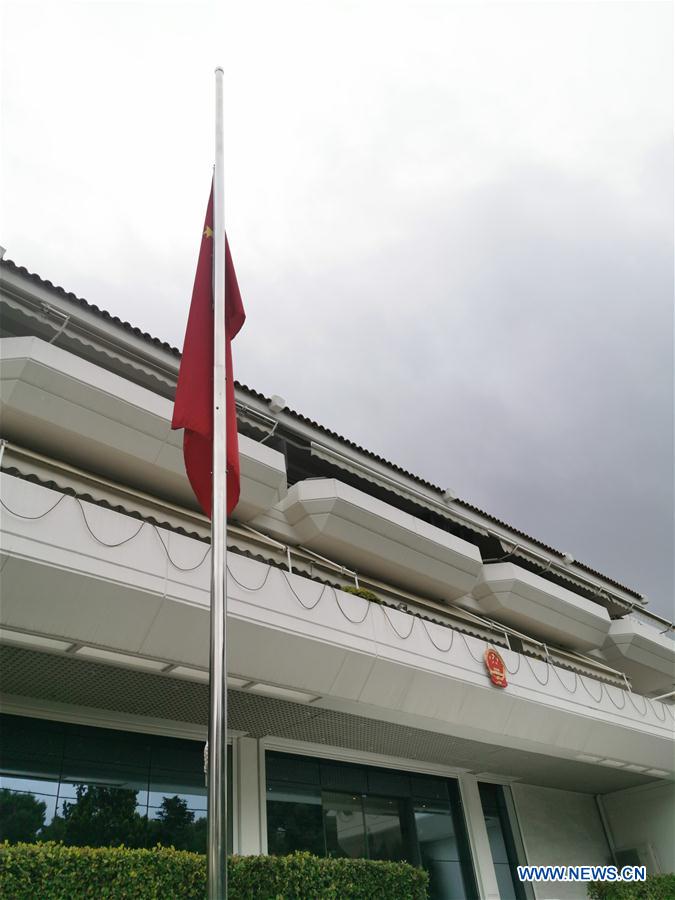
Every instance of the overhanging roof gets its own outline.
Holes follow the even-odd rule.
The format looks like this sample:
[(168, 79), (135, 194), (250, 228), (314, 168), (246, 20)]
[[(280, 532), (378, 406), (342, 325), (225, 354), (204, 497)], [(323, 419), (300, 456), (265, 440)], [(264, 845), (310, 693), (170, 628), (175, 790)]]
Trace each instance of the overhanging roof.
[[(521, 750), (507, 750), (497, 745), (344, 713), (233, 690), (228, 691), (228, 727), (261, 738), (273, 736), (282, 740), (308, 741), (320, 745), (375, 753), (427, 763), (453, 766), (469, 771), (503, 774), (507, 779), (589, 793), (603, 793), (655, 781), (649, 775)], [(182, 723), (200, 727), (205, 738), (208, 709), (208, 685), (114, 666), (15, 647), (0, 647), (0, 665), (6, 674), (3, 699), (4, 711), (58, 719), (73, 713), (90, 724), (100, 724), (105, 711), (118, 712), (127, 718)]]
[[(166, 357), (169, 364), (166, 368), (176, 374), (181, 354), (178, 349), (99, 307), (7, 259), (0, 259), (0, 275), (6, 272), (28, 281), (99, 318), (114, 329), (150, 345)], [(444, 489), (386, 459), (298, 412), (285, 407), (284, 415), (330, 438), (427, 489), (442, 498)], [(504, 529), (517, 540), (521, 538), (549, 554), (564, 558), (562, 552), (493, 516), (464, 500), (457, 498), (452, 504), (465, 510), (482, 520)], [(573, 564), (579, 570), (597, 578), (640, 601), (643, 595), (635, 589), (622, 584), (586, 564), (577, 561)], [(245, 405), (247, 397), (268, 407), (270, 400), (265, 395), (236, 381), (239, 401)]]

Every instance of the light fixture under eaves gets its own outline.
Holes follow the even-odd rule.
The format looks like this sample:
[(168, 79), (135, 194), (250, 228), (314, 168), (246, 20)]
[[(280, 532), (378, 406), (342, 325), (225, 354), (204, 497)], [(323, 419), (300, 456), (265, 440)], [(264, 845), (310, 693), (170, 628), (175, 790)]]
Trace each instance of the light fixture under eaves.
[(74, 654), (75, 656), (89, 658), (105, 662), (109, 662), (121, 664), (135, 668), (142, 669), (159, 671), (168, 665), (166, 662), (144, 658), (93, 647), (84, 646), (77, 649)]
[(209, 675), (208, 671), (185, 666), (174, 666), (167, 674), (177, 677), (204, 683), (209, 681)]
[(248, 689), (249, 692), (268, 696), (297, 703), (308, 703), (318, 698), (315, 694), (263, 683), (252, 683)]
[[(178, 665), (174, 665), (170, 669), (166, 670), (165, 674), (187, 680), (203, 683), (209, 683), (209, 671), (204, 669), (198, 669), (190, 666)], [(250, 679), (246, 679), (228, 675), (227, 680), (227, 687), (230, 689), (239, 689), (250, 683)]]
[(32, 646), (39, 649), (65, 650), (72, 646), (73, 641), (69, 641), (17, 631), (8, 630), (4, 628), (0, 630), (0, 641), (4, 643), (18, 644), (24, 646)]
[[(497, 784), (503, 784), (512, 783), (520, 780), (522, 776), (510, 776), (498, 773), (484, 772), (475, 773), (475, 778), (481, 781)], [(457, 770), (460, 771), (470, 771), (468, 770)]]

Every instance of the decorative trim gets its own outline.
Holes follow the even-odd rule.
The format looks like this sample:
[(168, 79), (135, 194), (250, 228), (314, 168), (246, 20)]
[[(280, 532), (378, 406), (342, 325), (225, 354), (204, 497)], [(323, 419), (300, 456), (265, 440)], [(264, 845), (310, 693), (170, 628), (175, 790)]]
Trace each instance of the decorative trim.
[[(628, 795), (645, 793), (664, 788), (666, 786), (670, 786), (671, 789), (675, 788), (672, 775), (670, 778), (656, 778), (652, 781), (645, 784), (637, 785), (628, 788), (624, 788), (608, 792), (602, 795), (603, 800), (619, 795), (624, 796)], [(639, 773), (645, 775), (648, 773)]]
[[(518, 864), (528, 864), (529, 862), (526, 851), (521, 827), (519, 818), (511, 787), (509, 786), (504, 786), (503, 794), (508, 818), (515, 847)], [(534, 886), (528, 882), (521, 882), (522, 886), (528, 900), (535, 900)]]
[(463, 813), (477, 887), (481, 900), (499, 900), (499, 894), (497, 878), (479, 792), (477, 777), (471, 774), (465, 774), (458, 779), (458, 783)]
[[(159, 735), (190, 740), (205, 741), (207, 736), (207, 727), (193, 724), (123, 713), (91, 707), (77, 706), (17, 695), (0, 694), (0, 710), (6, 714), (17, 715), (96, 727)], [(228, 743), (233, 743), (234, 738), (245, 736), (245, 732), (228, 729)]]
[(438, 764), (388, 756), (379, 754), (299, 741), (271, 736), (267, 736), (260, 740), (261, 753), (269, 750), (367, 765), (455, 779), (469, 771), (465, 768), (445, 766)]
[(273, 739), (262, 739), (258, 741), (258, 765), (259, 787), (259, 805), (260, 841), (261, 854), (268, 855), (267, 820), (267, 815), (266, 811), (267, 803), (266, 796), (267, 792), (266, 777), (266, 749), (268, 749), (266, 742)]

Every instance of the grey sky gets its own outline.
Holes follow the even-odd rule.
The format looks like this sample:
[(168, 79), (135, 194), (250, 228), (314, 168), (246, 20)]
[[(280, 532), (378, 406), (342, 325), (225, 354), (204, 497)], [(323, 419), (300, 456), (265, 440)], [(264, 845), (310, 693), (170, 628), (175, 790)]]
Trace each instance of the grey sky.
[(90, 2), (4, 3), (2, 47), (2, 243), (16, 262), (179, 346), (182, 340), (212, 162), (212, 69), (221, 62), (226, 70), (227, 224), (248, 318), (234, 350), (237, 377), (266, 393), (281, 393), (290, 405), (650, 596), (653, 610), (673, 615), (672, 6), (656, 2), (426, 3)]

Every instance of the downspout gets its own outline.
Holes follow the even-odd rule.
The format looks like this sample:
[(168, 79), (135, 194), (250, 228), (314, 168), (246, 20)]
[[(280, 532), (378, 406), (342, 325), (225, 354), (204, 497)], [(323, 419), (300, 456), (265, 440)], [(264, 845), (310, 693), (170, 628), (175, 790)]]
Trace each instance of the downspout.
[(596, 806), (602, 826), (603, 831), (613, 863), (616, 864), (615, 846), (607, 814), (602, 801), (602, 795), (595, 793), (594, 798)]

